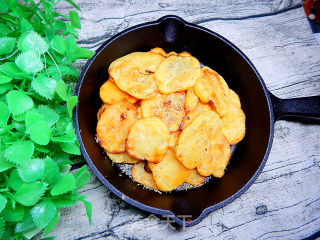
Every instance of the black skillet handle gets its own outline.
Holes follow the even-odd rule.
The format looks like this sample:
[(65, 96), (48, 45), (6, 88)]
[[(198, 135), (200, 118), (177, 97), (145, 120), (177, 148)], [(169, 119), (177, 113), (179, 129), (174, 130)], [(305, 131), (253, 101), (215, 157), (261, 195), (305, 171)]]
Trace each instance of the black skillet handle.
[(277, 97), (270, 93), (271, 98), (273, 106), (275, 116), (275, 120), (283, 118), (289, 119), (289, 118), (293, 119), (306, 118), (312, 119), (316, 119), (320, 120), (320, 96), (306, 97), (301, 98), (285, 99), (281, 99)]

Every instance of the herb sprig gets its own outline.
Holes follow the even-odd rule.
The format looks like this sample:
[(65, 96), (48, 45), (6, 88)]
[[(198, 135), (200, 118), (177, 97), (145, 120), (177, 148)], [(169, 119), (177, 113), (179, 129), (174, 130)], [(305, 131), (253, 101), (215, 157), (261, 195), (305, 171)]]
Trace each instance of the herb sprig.
[[(72, 85), (79, 75), (78, 70), (71, 65), (78, 59), (87, 59), (93, 56), (93, 51), (78, 47), (76, 42), (78, 31), (81, 27), (77, 11), (69, 11), (69, 17), (55, 11), (55, 7), (61, 0), (42, 0), (38, 1), (30, 0), (19, 1), (15, 0), (0, 0), (0, 239), (29, 239), (44, 229), (45, 236), (51, 231), (59, 220), (59, 209), (74, 205), (78, 201), (83, 202), (90, 222), (91, 222), (91, 204), (85, 200), (86, 196), (79, 194), (78, 190), (88, 183), (90, 176), (85, 165), (74, 174), (69, 172), (73, 161), (80, 153), (72, 122), (72, 111), (77, 102), (77, 97), (72, 95)], [(65, 0), (78, 10), (81, 9), (71, 0)]]

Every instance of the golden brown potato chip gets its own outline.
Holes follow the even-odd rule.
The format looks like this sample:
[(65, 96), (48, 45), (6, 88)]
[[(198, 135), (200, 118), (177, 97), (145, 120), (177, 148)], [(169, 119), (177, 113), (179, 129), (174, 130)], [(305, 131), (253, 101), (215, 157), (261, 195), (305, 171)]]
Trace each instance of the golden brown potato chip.
[(109, 106), (103, 113), (98, 121), (96, 130), (97, 132), (97, 140), (100, 145), (107, 151), (111, 153), (120, 153), (125, 151), (125, 145), (129, 130), (131, 126), (136, 120), (138, 115), (137, 110), (133, 104), (126, 101), (122, 101)]
[(100, 108), (97, 114), (97, 119), (98, 121), (105, 110), (108, 106), (108, 104), (103, 104)]
[(196, 169), (192, 169), (189, 174), (185, 181), (185, 182), (190, 184), (193, 185), (199, 185), (203, 184), (203, 183), (205, 179), (205, 177), (199, 174), (199, 173)]
[(185, 101), (185, 106), (186, 112), (192, 112), (197, 106), (199, 102), (200, 101), (193, 88), (189, 88), (191, 89), (188, 89), (186, 94)]
[(201, 114), (194, 119), (181, 133), (178, 140), (175, 150), (175, 154), (178, 159), (186, 168), (191, 169), (195, 168), (198, 164), (211, 156), (212, 154), (214, 144), (213, 139), (217, 132), (221, 132), (222, 125), (221, 120), (219, 116), (216, 112), (212, 111), (208, 111)]
[(244, 138), (245, 132), (245, 115), (241, 109), (231, 102), (229, 105), (228, 112), (221, 118), (223, 126), (223, 132), (224, 134), (227, 138), (230, 144), (233, 145), (239, 142)]
[(139, 161), (138, 163), (134, 164), (132, 168), (131, 169), (131, 175), (134, 181), (135, 181), (141, 184), (150, 189), (157, 189), (157, 187), (155, 183), (153, 178), (152, 173), (149, 173), (145, 170), (144, 165), (145, 165), (144, 161)]
[(172, 93), (168, 95), (159, 94), (152, 98), (145, 100), (141, 101), (141, 104), (143, 117), (149, 117), (154, 116), (160, 118), (164, 122), (165, 122), (170, 131), (170, 132), (174, 132), (178, 130), (185, 114), (184, 106), (185, 94), (177, 92), (176, 93)]
[(193, 86), (200, 75), (200, 65), (199, 61), (195, 58), (191, 56), (183, 56), (171, 55), (161, 63), (155, 74), (157, 80), (159, 91), (164, 94), (168, 94), (174, 92), (190, 89)]
[(238, 107), (241, 108), (241, 105), (239, 96), (231, 89), (229, 89), (229, 101)]
[(167, 53), (161, 48), (157, 47), (152, 49), (151, 48), (150, 52), (157, 53), (157, 54), (161, 54), (161, 55), (166, 57), (167, 55)]
[(153, 162), (157, 163), (161, 161), (165, 154), (168, 148), (170, 133), (165, 123), (158, 118), (154, 117), (149, 117), (145, 118), (142, 118), (136, 121), (132, 126), (129, 133), (127, 141), (127, 150), (130, 155), (136, 158)]
[(170, 135), (168, 149), (174, 150), (176, 143), (178, 139), (180, 133), (182, 132), (179, 131), (175, 131), (177, 132), (171, 132)]
[(168, 150), (165, 156), (161, 162), (157, 164), (152, 163), (148, 163), (149, 168), (151, 169), (154, 180), (159, 190), (164, 191), (171, 191), (175, 188), (183, 183), (188, 176), (190, 171), (190, 170), (184, 167), (176, 158), (173, 151), (172, 150)]
[(138, 162), (139, 160), (132, 157), (126, 152), (122, 153), (111, 153), (107, 151), (106, 152), (111, 161), (115, 163), (122, 163), (133, 164)]
[(120, 101), (125, 100), (129, 102), (133, 103), (137, 102), (137, 99), (131, 96), (125, 92), (118, 88), (118, 86), (114, 83), (109, 80), (108, 79), (100, 88), (100, 97), (104, 103), (111, 104), (113, 104)]
[(157, 87), (156, 80), (154, 74), (149, 74), (143, 73), (139, 71), (138, 67), (133, 64), (128, 64), (127, 62), (123, 62), (123, 63), (116, 67), (110, 69), (109, 73), (113, 78), (118, 87), (122, 90), (139, 99), (145, 99), (150, 98), (156, 95), (157, 91)]
[(178, 55), (176, 52), (172, 51), (168, 53), (167, 52), (167, 57), (174, 55)]
[(152, 73), (156, 71), (160, 64), (165, 58), (165, 57), (160, 54), (152, 52), (134, 52), (117, 59), (110, 64), (109, 69), (109, 74), (111, 69), (116, 68), (117, 68), (124, 63), (128, 65), (132, 65), (138, 68), (139, 72), (143, 74), (147, 74), (152, 72)]
[(185, 51), (178, 54), (180, 56), (192, 56), (189, 52)]
[(202, 113), (212, 110), (210, 106), (207, 104), (206, 104), (199, 102), (196, 107), (193, 111), (187, 113), (184, 117), (181, 126), (180, 124), (180, 129), (182, 130), (186, 128), (192, 121), (194, 119)]
[(225, 169), (229, 161), (231, 153), (230, 146), (227, 139), (226, 138), (223, 133), (219, 131), (214, 137), (212, 140), (212, 147), (211, 154), (206, 158), (205, 158), (197, 164), (197, 169), (200, 174), (204, 176), (208, 176), (212, 174), (215, 177), (222, 177), (224, 174)]
[(227, 112), (229, 101), (229, 89), (227, 84), (223, 78), (216, 72), (208, 67), (201, 68), (201, 77), (198, 78), (194, 86), (195, 92), (202, 102), (207, 103), (211, 100), (213, 102), (217, 111), (220, 116), (223, 116)]

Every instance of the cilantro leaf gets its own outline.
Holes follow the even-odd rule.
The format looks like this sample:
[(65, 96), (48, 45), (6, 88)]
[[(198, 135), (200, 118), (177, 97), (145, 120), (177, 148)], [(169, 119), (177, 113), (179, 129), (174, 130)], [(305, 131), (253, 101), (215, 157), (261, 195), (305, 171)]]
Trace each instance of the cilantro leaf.
[(59, 115), (53, 110), (46, 106), (42, 105), (40, 106), (39, 106), (37, 110), (38, 112), (39, 113), (44, 116), (45, 119), (48, 123), (51, 128), (59, 119)]
[(77, 12), (73, 11), (69, 11), (69, 15), (71, 23), (71, 26), (75, 28), (81, 29), (81, 26), (79, 17)]
[(10, 82), (12, 79), (13, 78), (5, 75), (6, 74), (0, 73), (0, 84), (2, 84)]
[(20, 205), (17, 204), (14, 209), (12, 206), (12, 204), (6, 204), (6, 206), (2, 213), (3, 216), (6, 221), (11, 222), (18, 222), (22, 220), (24, 215), (24, 208)]
[(30, 183), (23, 183), (21, 187), (19, 189), (14, 195), (14, 199), (22, 205), (25, 206), (31, 206), (38, 202), (40, 200), (44, 193), (47, 187), (47, 185), (43, 183), (37, 182), (34, 182)]
[(2, 152), (0, 152), (0, 172), (6, 171), (7, 170), (14, 166), (11, 162), (6, 161), (3, 155), (5, 154)]
[(61, 99), (66, 101), (68, 98), (67, 90), (65, 82), (62, 80), (61, 80), (57, 83), (56, 87), (56, 91), (59, 97), (61, 97)]
[(15, 45), (16, 39), (11, 37), (0, 37), (0, 55), (12, 53), (14, 49)]
[(36, 111), (37, 110), (32, 110), (28, 111), (25, 115), (25, 122), (26, 128), (28, 128), (40, 121), (43, 120), (45, 120), (44, 116)]
[(0, 66), (0, 72), (2, 72), (4, 74), (13, 78), (19, 79), (23, 79), (25, 74), (20, 70), (14, 62), (7, 62), (1, 65)]
[(67, 103), (68, 112), (70, 117), (72, 117), (73, 113), (73, 109), (76, 105), (78, 101), (78, 97), (76, 96), (70, 96), (72, 97), (68, 98)]
[(35, 228), (35, 225), (32, 218), (29, 209), (27, 212), (26, 210), (22, 221), (16, 224), (15, 229), (15, 233), (22, 233), (32, 229)]
[(76, 189), (79, 189), (86, 185), (90, 180), (90, 174), (91, 173), (87, 172), (87, 166), (85, 165), (83, 166), (75, 173), (74, 178), (75, 176), (76, 185)]
[(70, 191), (75, 189), (76, 185), (75, 179), (73, 175), (69, 173), (65, 175), (61, 177), (61, 178), (53, 187), (50, 192), (52, 196), (59, 195)]
[(40, 229), (41, 229), (47, 226), (56, 214), (57, 210), (54, 204), (49, 200), (44, 200), (42, 201), (32, 208), (31, 213), (31, 215), (36, 226)]
[(65, 41), (61, 36), (57, 35), (55, 35), (51, 41), (51, 43), (50, 43), (52, 48), (59, 53), (63, 55), (64, 53), (65, 55), (66, 50), (66, 46)]
[(76, 143), (62, 142), (64, 143), (60, 143), (60, 146), (63, 151), (70, 154), (78, 155), (82, 154), (80, 152), (79, 145)]
[(59, 168), (55, 161), (54, 161), (50, 158), (48, 157), (44, 159), (44, 181), (51, 184), (57, 182), (57, 181), (59, 177)]
[(83, 202), (85, 206), (86, 212), (90, 225), (91, 225), (92, 221), (91, 222), (92, 218), (92, 204), (89, 202), (85, 200), (83, 200)]
[(36, 52), (32, 51), (22, 52), (19, 56), (16, 57), (15, 62), (19, 69), (26, 73), (32, 74), (36, 73), (40, 71), (44, 68), (40, 55), (40, 53), (36, 54)]
[(16, 191), (19, 190), (23, 183), (23, 182), (19, 175), (17, 170), (16, 169), (12, 171), (11, 172), (11, 173), (7, 181), (7, 186)]
[(42, 37), (37, 33), (33, 31), (26, 31), (21, 37), (18, 42), (18, 47), (21, 51), (26, 52), (31, 51), (29, 50), (36, 52), (40, 54), (44, 54), (48, 49), (48, 45)]
[(24, 164), (17, 167), (19, 175), (24, 182), (31, 182), (39, 180), (44, 176), (45, 170), (45, 165), (43, 160), (38, 158), (32, 158), (34, 159), (30, 159), (27, 164)]
[(47, 226), (44, 227), (44, 235), (46, 235), (50, 233), (56, 225), (58, 223), (59, 217), (59, 213), (60, 212), (56, 211), (54, 216), (53, 217), (47, 225)]
[(7, 202), (6, 196), (5, 198), (4, 196), (0, 194), (0, 214), (5, 207)]
[(0, 127), (3, 127), (7, 125), (7, 122), (9, 118), (10, 114), (9, 108), (8, 107), (4, 102), (0, 102)]
[(50, 141), (52, 130), (49, 125), (45, 120), (40, 120), (42, 121), (37, 122), (37, 124), (33, 124), (32, 126), (27, 129), (27, 133), (30, 134), (30, 139), (36, 143), (40, 145), (47, 145)]
[(32, 99), (27, 95), (24, 92), (16, 90), (10, 90), (12, 91), (8, 92), (6, 96), (9, 108), (11, 113), (15, 114), (13, 115), (18, 115), (25, 112), (33, 107), (34, 103)]
[(53, 95), (54, 96), (56, 85), (57, 85), (57, 81), (51, 78), (47, 77), (43, 75), (39, 75), (39, 76), (32, 80), (31, 86), (39, 95), (46, 98), (47, 99), (52, 99)]
[(19, 142), (16, 142), (6, 149), (4, 153), (4, 156), (8, 161), (19, 164), (24, 164), (28, 162), (31, 158), (33, 154), (34, 150), (34, 144), (30, 141), (23, 141)]

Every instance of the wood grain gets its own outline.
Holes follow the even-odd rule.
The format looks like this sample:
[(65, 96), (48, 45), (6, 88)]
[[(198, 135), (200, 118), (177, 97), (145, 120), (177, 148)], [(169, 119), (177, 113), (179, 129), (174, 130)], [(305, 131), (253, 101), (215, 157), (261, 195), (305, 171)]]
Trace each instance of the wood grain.
[[(190, 228), (175, 230), (146, 213), (132, 207), (116, 197), (95, 178), (82, 191), (93, 204), (93, 214), (92, 225), (88, 226), (84, 208), (79, 203), (76, 207), (63, 209), (60, 221), (52, 233), (59, 239), (301, 239), (309, 236), (320, 230), (320, 125), (305, 124), (283, 121), (278, 121), (275, 126), (275, 136), (271, 154), (264, 170), (255, 183), (243, 195), (227, 206), (210, 214), (199, 224)], [(263, 78), (269, 90), (279, 97), (286, 98), (303, 96), (320, 95), (320, 47), (312, 35), (299, 0), (254, 1), (248, 0), (187, 1), (183, 0), (157, 1), (111, 0), (107, 1), (99, 0), (77, 1), (82, 10), (80, 14), (82, 25), (79, 42), (82, 46), (95, 49), (111, 36), (131, 26), (148, 21), (155, 20), (164, 15), (174, 14), (182, 17), (186, 20), (208, 28), (222, 35), (238, 46), (252, 61)], [(67, 12), (71, 6), (66, 3), (59, 6), (59, 10)], [(80, 61), (79, 68), (84, 63)]]

